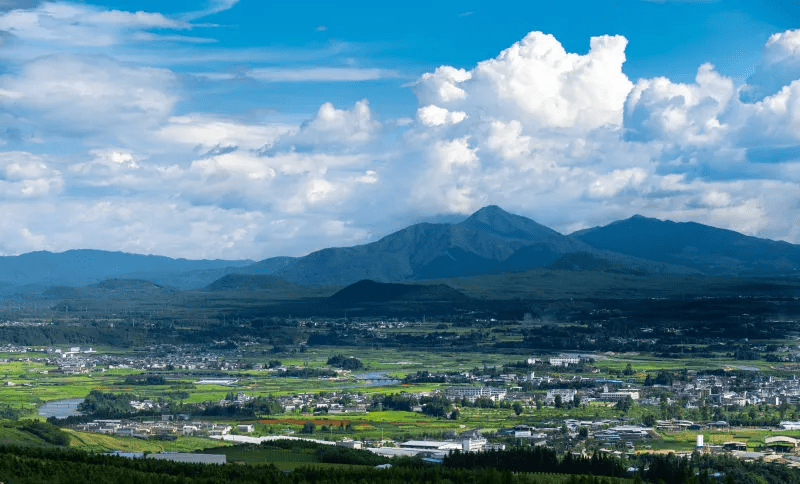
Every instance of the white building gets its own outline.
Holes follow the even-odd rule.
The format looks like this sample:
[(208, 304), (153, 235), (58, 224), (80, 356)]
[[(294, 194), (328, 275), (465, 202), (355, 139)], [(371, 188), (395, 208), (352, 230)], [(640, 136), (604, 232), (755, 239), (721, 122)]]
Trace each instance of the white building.
[(557, 357), (553, 357), (549, 358), (549, 364), (552, 366), (564, 366), (575, 365), (580, 363), (580, 357), (577, 355), (561, 355)]
[(573, 389), (552, 389), (547, 391), (545, 398), (545, 404), (550, 405), (555, 404), (556, 397), (560, 395), (562, 403), (565, 403), (573, 401), (577, 391)]
[(488, 442), (485, 438), (480, 438), (478, 439), (466, 439), (462, 440), (462, 452), (479, 452), (483, 450), (486, 446)]
[(618, 401), (625, 400), (629, 397), (635, 401), (639, 400), (640, 396), (639, 391), (619, 391), (615, 392), (604, 392), (600, 394), (600, 399), (607, 401)]
[(461, 386), (459, 387), (451, 387), (446, 390), (446, 397), (451, 400), (458, 399), (465, 399), (473, 402), (477, 399), (483, 397), (491, 399), (493, 401), (499, 401), (505, 399), (507, 394), (506, 390), (492, 387)]

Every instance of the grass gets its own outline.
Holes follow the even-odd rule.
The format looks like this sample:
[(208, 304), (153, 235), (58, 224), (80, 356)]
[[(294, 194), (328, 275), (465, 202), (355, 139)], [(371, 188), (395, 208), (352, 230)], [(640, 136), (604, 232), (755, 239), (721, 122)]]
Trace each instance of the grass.
[(70, 447), (95, 452), (123, 451), (128, 452), (192, 452), (213, 447), (225, 447), (233, 445), (227, 442), (197, 437), (179, 437), (174, 441), (145, 440), (132, 437), (123, 437), (70, 430), (66, 430), (72, 437)]
[(13, 422), (7, 421), (0, 421), (0, 445), (40, 446), (50, 446), (39, 437), (38, 437), (29, 432), (23, 431), (20, 427)]

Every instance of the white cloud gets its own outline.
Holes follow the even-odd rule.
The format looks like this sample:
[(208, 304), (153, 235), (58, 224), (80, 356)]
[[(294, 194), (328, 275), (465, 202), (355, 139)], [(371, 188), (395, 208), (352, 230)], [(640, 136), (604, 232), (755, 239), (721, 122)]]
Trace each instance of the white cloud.
[(364, 99), (355, 103), (352, 109), (337, 109), (330, 103), (323, 104), (313, 118), (303, 124), (297, 132), (280, 140), (279, 143), (293, 146), (338, 147), (349, 151), (353, 146), (369, 142), (382, 130), (382, 124), (374, 118), (368, 102)]
[(199, 207), (169, 200), (103, 199), (86, 200), (74, 199), (62, 199), (57, 203), (46, 201), (11, 202), (4, 204), (4, 211), (10, 212), (7, 218), (8, 228), (15, 227), (19, 234), (27, 234), (26, 238), (3, 238), (3, 250), (7, 253), (17, 253), (30, 250), (31, 239), (42, 250), (61, 251), (76, 247), (106, 249), (113, 247), (127, 252), (160, 254), (164, 253), (191, 258), (212, 257), (225, 253), (235, 257), (241, 257), (259, 234), (258, 227), (263, 220), (262, 214), (240, 210), (229, 210), (208, 206)]
[(800, 143), (800, 79), (784, 87), (778, 92), (755, 103), (741, 105), (740, 112), (741, 125), (738, 133), (740, 143), (749, 147), (758, 147), (762, 149), (769, 147), (783, 147)]
[(216, 177), (218, 181), (223, 177), (227, 177), (236, 174), (244, 177), (250, 180), (271, 180), (276, 176), (276, 172), (267, 164), (263, 158), (256, 157), (243, 152), (232, 152), (193, 162), (192, 169), (198, 170), (206, 177)]
[(517, 159), (530, 154), (533, 147), (533, 141), (531, 137), (522, 135), (522, 126), (520, 122), (515, 119), (507, 123), (500, 121), (493, 121), (490, 125), (490, 131), (486, 141), (487, 147), (500, 158), (506, 160)]
[(161, 35), (148, 32), (137, 32), (131, 37), (135, 40), (150, 42), (164, 43), (165, 42), (185, 43), (198, 44), (211, 44), (219, 42), (215, 38), (180, 35)]
[(740, 96), (743, 101), (750, 102), (762, 101), (764, 97), (775, 94), (791, 82), (800, 78), (800, 29), (773, 34), (769, 39), (764, 48), (764, 59), (762, 64), (756, 67), (755, 72), (747, 79), (747, 83), (741, 91)]
[(48, 165), (43, 157), (25, 152), (8, 152), (0, 154), (0, 192), (5, 200), (24, 199), (36, 199), (58, 194), (63, 188), (63, 180), (60, 172)]
[(464, 137), (459, 139), (435, 142), (431, 157), (433, 162), (444, 172), (450, 172), (455, 168), (461, 166), (474, 166), (478, 160), (478, 156), (476, 154), (477, 148), (471, 148), (469, 145), (469, 137)]
[(254, 79), (269, 82), (347, 82), (370, 81), (386, 78), (397, 77), (396, 72), (375, 68), (337, 67), (299, 67), (293, 68), (265, 67), (263, 68), (255, 68), (247, 71), (246, 75)]
[(640, 168), (628, 168), (630, 169), (615, 170), (611, 172), (597, 177), (591, 185), (588, 191), (590, 196), (596, 198), (610, 198), (618, 196), (622, 190), (631, 187), (635, 187), (640, 185), (647, 179), (647, 175), (646, 171)]
[(110, 58), (101, 56), (81, 57), (74, 55), (64, 54), (39, 58), (25, 65), (20, 73), (0, 76), (0, 91), (6, 94), (0, 98), (0, 104), (23, 119), (33, 119), (36, 126), (42, 129), (63, 134), (77, 134), (90, 137), (98, 133), (114, 132), (119, 134), (156, 126), (167, 118), (178, 98), (175, 94), (176, 80), (172, 72), (162, 69), (121, 64)]
[(472, 74), (463, 69), (458, 69), (448, 66), (442, 66), (436, 69), (434, 73), (425, 73), (421, 77), (414, 85), (414, 89), (420, 104), (421, 105), (430, 105), (440, 103), (448, 103), (465, 99), (467, 95), (466, 91), (459, 86), (471, 78)]
[(296, 126), (278, 123), (255, 124), (198, 113), (170, 117), (167, 122), (157, 129), (156, 135), (159, 140), (198, 148), (204, 151), (227, 147), (251, 150), (258, 150), (265, 146), (271, 146), (278, 138), (289, 133), (296, 131)]
[(469, 115), (483, 115), (506, 121), (518, 120), (533, 128), (567, 127), (594, 128), (610, 124), (619, 125), (622, 120), (622, 107), (632, 84), (622, 72), (626, 39), (620, 36), (593, 37), (590, 42), (591, 50), (584, 56), (567, 52), (553, 36), (533, 31), (521, 41), (500, 53), (499, 57), (481, 62), (471, 71), (442, 66), (433, 73), (424, 74), (416, 84), (416, 92), (421, 105), (432, 105), (465, 111)]
[(697, 144), (717, 140), (724, 135), (725, 128), (720, 119), (725, 113), (735, 93), (732, 80), (721, 76), (708, 63), (699, 68), (695, 84), (676, 84), (665, 78), (645, 79), (639, 80), (627, 99), (625, 113), (625, 126), (629, 138), (638, 141), (648, 141), (659, 140), (692, 144)]
[(463, 121), (467, 116), (465, 112), (461, 111), (457, 111), (453, 112), (435, 105), (428, 105), (417, 110), (417, 117), (421, 123), (427, 126), (437, 126), (457, 124)]
[(159, 13), (137, 12), (128, 12), (116, 10), (104, 10), (96, 7), (58, 2), (45, 2), (32, 9), (15, 9), (0, 15), (0, 31), (5, 31), (22, 40), (45, 41), (62, 45), (93, 46), (108, 46), (120, 43), (127, 31), (143, 29), (188, 29), (188, 24), (168, 18)]
[(193, 20), (209, 16), (229, 10), (238, 4), (239, 0), (208, 0), (204, 9), (187, 13), (182, 16), (188, 20)]
[[(722, 76), (709, 64), (700, 66), (694, 83), (677, 83), (665, 78), (640, 79), (635, 86), (621, 72), (626, 41), (620, 37), (593, 38), (591, 51), (583, 56), (567, 53), (553, 37), (532, 32), (523, 41), (469, 70), (443, 66), (421, 77), (414, 85), (420, 107), (416, 121), (404, 138), (407, 159), (419, 158), (427, 161), (418, 169), (412, 191), (414, 207), (422, 213), (452, 212), (467, 213), (489, 202), (532, 216), (541, 222), (566, 231), (603, 223), (637, 213), (664, 218), (691, 219), (756, 234), (785, 238), (799, 231), (792, 223), (778, 227), (785, 219), (786, 207), (800, 206), (800, 169), (788, 169), (800, 156), (800, 81), (788, 83), (775, 94), (751, 104), (741, 102), (732, 79)], [(761, 157), (775, 153), (775, 168), (750, 163), (750, 152), (757, 146)], [(451, 111), (464, 112), (464, 119), (456, 124), (443, 122)], [(786, 49), (795, 41), (779, 35), (770, 40)]]
[(70, 166), (70, 170), (74, 172), (87, 174), (88, 173), (96, 173), (97, 169), (115, 172), (140, 169), (140, 165), (137, 163), (135, 155), (129, 151), (124, 149), (99, 149), (97, 150), (91, 150), (90, 154), (94, 156), (94, 159), (88, 162), (77, 163)]

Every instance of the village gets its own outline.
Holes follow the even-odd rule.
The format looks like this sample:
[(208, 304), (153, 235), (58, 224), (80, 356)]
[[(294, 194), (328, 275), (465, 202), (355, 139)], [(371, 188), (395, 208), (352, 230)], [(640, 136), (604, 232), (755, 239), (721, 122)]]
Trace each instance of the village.
[[(472, 452), (517, 445), (541, 446), (581, 453), (597, 451), (621, 455), (657, 448), (663, 434), (691, 432), (698, 437), (695, 447), (676, 450), (731, 454), (744, 459), (770, 459), (796, 466), (797, 432), (800, 427), (800, 379), (795, 375), (779, 377), (756, 371), (704, 372), (648, 372), (644, 379), (630, 367), (618, 373), (598, 372), (594, 363), (605, 355), (572, 353), (532, 356), (501, 366), (448, 371), (417, 371), (401, 380), (373, 372), (360, 373), (332, 367), (333, 375), (311, 379), (329, 386), (330, 391), (288, 392), (270, 397), (278, 404), (274, 414), (232, 419), (202, 418), (208, 407), (237, 409), (260, 397), (248, 391), (243, 382), (274, 378), (298, 368), (266, 362), (255, 364), (236, 357), (237, 350), (200, 350), (187, 346), (160, 345), (149, 348), (140, 356), (102, 353), (90, 347), (3, 348), (5, 353), (17, 355), (6, 360), (39, 363), (36, 372), (41, 376), (63, 374), (88, 376), (121, 370), (136, 370), (140, 376), (158, 376), (166, 381), (191, 379), (190, 388), (229, 388), (224, 398), (182, 406), (182, 412), (171, 413), (175, 402), (145, 398), (129, 400), (130, 410), (137, 418), (96, 418), (72, 425), (73, 430), (142, 439), (171, 440), (186, 436), (250, 443), (283, 438), (299, 438), (364, 449), (386, 456), (416, 455), (435, 460), (455, 449)], [(342, 433), (261, 423), (266, 418), (290, 418), (300, 422), (337, 416), (355, 421), (369, 420), (370, 413), (388, 410), (386, 395), (397, 395), (410, 405), (402, 410), (425, 416), (432, 399), (443, 399), (457, 412), (466, 408), (505, 408), (530, 419), (531, 423), (480, 429), (464, 428), (432, 435), (412, 435), (360, 438), (357, 432)], [(740, 429), (766, 431), (769, 437), (746, 441), (702, 442), (704, 433), (734, 432)], [(614, 417), (572, 418), (570, 412), (588, 410), (612, 412)], [(5, 381), (7, 385), (32, 385), (29, 374), (23, 379)], [(413, 391), (417, 382), (434, 383), (432, 390)], [(764, 411), (773, 416), (769, 419), (741, 421)], [(381, 379), (381, 392), (367, 391), (374, 379)], [(550, 408), (547, 418), (536, 418), (537, 413)], [(563, 409), (560, 417), (552, 412)]]

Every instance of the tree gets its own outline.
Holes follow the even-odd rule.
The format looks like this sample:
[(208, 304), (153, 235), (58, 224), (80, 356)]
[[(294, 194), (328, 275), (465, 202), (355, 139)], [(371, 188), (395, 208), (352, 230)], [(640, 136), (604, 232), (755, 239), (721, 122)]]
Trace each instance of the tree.
[(623, 372), (623, 375), (628, 376), (630, 376), (634, 374), (632, 367), (630, 363), (628, 363), (625, 368)]
[(555, 396), (554, 403), (555, 408), (561, 408), (562, 406), (563, 400), (562, 402), (562, 397), (559, 393)]
[(788, 403), (784, 400), (780, 405), (778, 408), (779, 412), (780, 419), (783, 420), (789, 408), (789, 407)]
[(330, 357), (327, 361), (327, 365), (334, 366), (341, 368), (345, 370), (359, 370), (364, 368), (363, 364), (358, 358), (352, 357), (346, 357), (342, 354), (338, 354)]
[(523, 411), (523, 407), (521, 403), (517, 401), (514, 401), (512, 405), (512, 408), (517, 416), (524, 412)]
[(301, 430), (301, 433), (308, 434), (313, 434), (316, 429), (316, 424), (312, 421), (307, 421), (303, 426)]
[(626, 413), (631, 409), (634, 404), (633, 398), (629, 395), (625, 398), (620, 400), (616, 403), (615, 407), (625, 413)]

